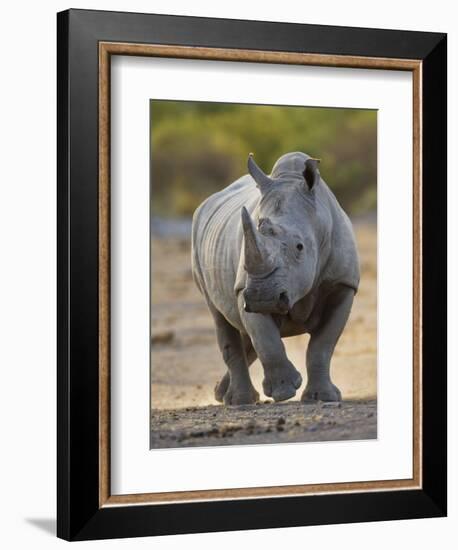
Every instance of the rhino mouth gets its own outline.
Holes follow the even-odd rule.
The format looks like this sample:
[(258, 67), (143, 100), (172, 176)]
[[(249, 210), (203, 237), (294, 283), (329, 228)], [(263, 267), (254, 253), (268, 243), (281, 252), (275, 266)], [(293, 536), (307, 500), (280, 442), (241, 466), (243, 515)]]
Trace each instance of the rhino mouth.
[(290, 304), (287, 292), (283, 290), (277, 293), (273, 296), (267, 298), (259, 295), (259, 293), (249, 288), (246, 288), (243, 293), (244, 303), (244, 310), (248, 313), (256, 313), (273, 314), (288, 315), (290, 308)]

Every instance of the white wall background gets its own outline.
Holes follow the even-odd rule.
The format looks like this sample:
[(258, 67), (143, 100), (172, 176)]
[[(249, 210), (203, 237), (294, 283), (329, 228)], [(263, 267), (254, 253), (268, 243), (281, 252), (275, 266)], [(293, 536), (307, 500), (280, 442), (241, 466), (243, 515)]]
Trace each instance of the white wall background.
[(55, 186), (55, 57), (55, 12), (72, 7), (308, 23), (449, 32), (449, 279), (452, 283), (449, 290), (449, 393), (451, 402), (449, 406), (449, 519), (440, 519), (258, 531), (86, 543), (91, 547), (136, 548), (154, 544), (156, 548), (227, 548), (255, 545), (265, 548), (292, 547), (359, 549), (409, 546), (421, 550), (444, 544), (452, 548), (458, 537), (458, 449), (458, 405), (453, 388), (457, 387), (458, 340), (457, 291), (453, 281), (458, 280), (458, 218), (456, 211), (458, 197), (456, 152), (458, 147), (456, 98), (458, 94), (458, 25), (453, 2), (446, 0), (407, 2), (388, 0), (374, 4), (365, 0), (325, 0), (303, 3), (292, 0), (277, 2), (234, 0), (223, 3), (210, 0), (102, 1), (87, 0), (70, 4), (60, 0), (37, 3), (28, 0), (4, 5), (2, 10), (0, 112), (0, 190), (0, 364), (2, 379), (0, 386), (0, 538), (2, 547), (11, 549), (32, 547), (37, 550), (63, 546), (64, 542), (54, 538), (55, 520), (55, 308)]

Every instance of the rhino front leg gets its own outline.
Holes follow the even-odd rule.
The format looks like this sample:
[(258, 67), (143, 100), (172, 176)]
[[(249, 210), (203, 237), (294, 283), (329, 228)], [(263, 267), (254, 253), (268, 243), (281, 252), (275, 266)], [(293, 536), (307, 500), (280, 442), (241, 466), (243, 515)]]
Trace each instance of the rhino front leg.
[(306, 387), (301, 397), (301, 401), (341, 401), (341, 392), (332, 382), (330, 376), (330, 366), (331, 358), (338, 340), (347, 322), (351, 309), (355, 293), (353, 289), (346, 287), (342, 287), (328, 298), (324, 311), (323, 317), (317, 329), (312, 331), (306, 355), (307, 374), (308, 378)]
[[(216, 401), (223, 403), (224, 397), (229, 387), (230, 381), (230, 371), (228, 370), (221, 380), (216, 384), (214, 392)], [(251, 341), (247, 335), (241, 335), (244, 351), (246, 363), (248, 367), (256, 360), (257, 356), (252, 345)]]
[[(214, 307), (210, 308), (215, 321), (218, 344), (223, 357), (224, 361), (228, 368), (228, 372), (215, 389), (215, 395), (216, 399), (221, 400), (227, 405), (239, 405), (256, 403), (259, 399), (259, 395), (253, 386), (250, 378), (241, 335), (239, 331), (232, 326)], [(222, 400), (217, 398), (222, 396)]]
[(271, 316), (257, 313), (247, 313), (241, 309), (241, 314), (244, 325), (255, 351), (261, 362), (264, 370), (264, 375), (263, 388), (265, 395), (271, 397), (276, 401), (283, 401), (295, 396), (297, 390), (300, 386), (302, 382), (302, 377), (287, 357), (284, 345), (281, 339), (279, 330)]

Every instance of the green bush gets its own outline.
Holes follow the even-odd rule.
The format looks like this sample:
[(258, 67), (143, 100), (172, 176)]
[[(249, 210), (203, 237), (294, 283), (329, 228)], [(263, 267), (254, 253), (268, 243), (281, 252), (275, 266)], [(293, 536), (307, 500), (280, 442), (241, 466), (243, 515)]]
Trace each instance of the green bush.
[(303, 151), (322, 160), (320, 167), (321, 174), (345, 209), (352, 214), (359, 214), (376, 209), (377, 127), (377, 111), (370, 110), (244, 105), (198, 102), (151, 101), (151, 165), (152, 209), (155, 214), (163, 216), (190, 216), (204, 198), (227, 185), (245, 173), (248, 153), (254, 152), (257, 163), (268, 173), (279, 156), (290, 151)]

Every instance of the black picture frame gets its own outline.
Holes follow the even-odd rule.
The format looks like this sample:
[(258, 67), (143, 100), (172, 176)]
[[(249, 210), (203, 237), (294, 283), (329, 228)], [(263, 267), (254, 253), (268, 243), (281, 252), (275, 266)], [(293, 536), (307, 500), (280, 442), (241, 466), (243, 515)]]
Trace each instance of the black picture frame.
[[(447, 57), (447, 38), (445, 34), (266, 22), (79, 10), (68, 10), (57, 15), (58, 115), (57, 137), (58, 245), (58, 364), (57, 535), (65, 540), (79, 540), (372, 521), (445, 516), (447, 507), (446, 464), (446, 243), (447, 121), (446, 117)], [(382, 491), (184, 503), (105, 507), (99, 505), (99, 334), (98, 287), (99, 264), (98, 161), (98, 45), (100, 41), (174, 45), (422, 60), (422, 132), (421, 155), (423, 212), (422, 217), (422, 274), (421, 301), (423, 324), (422, 355), (422, 488), (415, 490)]]

